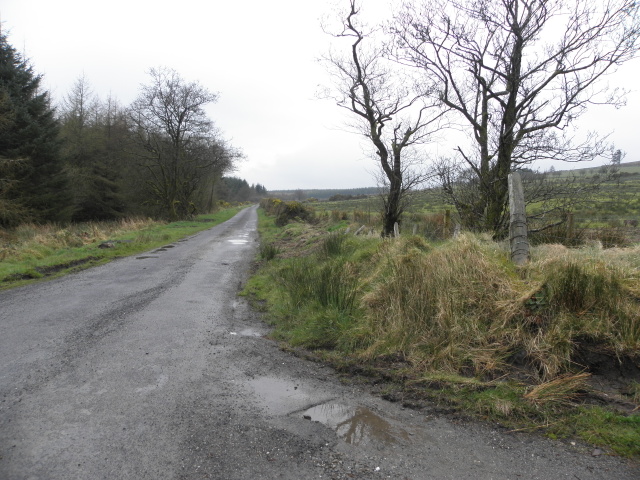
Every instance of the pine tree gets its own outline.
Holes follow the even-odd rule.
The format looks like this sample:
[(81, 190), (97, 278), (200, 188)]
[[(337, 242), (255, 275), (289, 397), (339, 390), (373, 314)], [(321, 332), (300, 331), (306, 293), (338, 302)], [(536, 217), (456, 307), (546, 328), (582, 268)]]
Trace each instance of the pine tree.
[(112, 171), (104, 165), (96, 162), (89, 170), (83, 182), (83, 189), (78, 193), (76, 209), (73, 216), (73, 221), (90, 221), (94, 220), (99, 221), (112, 220), (122, 217), (124, 213), (124, 203), (120, 194)]
[(125, 207), (118, 183), (120, 176), (119, 169), (115, 167), (111, 150), (112, 143), (114, 104), (112, 98), (103, 106), (96, 95), (92, 93), (88, 80), (83, 75), (76, 82), (59, 107), (60, 131), (62, 142), (61, 157), (65, 163), (69, 178), (73, 185), (73, 202), (74, 212), (72, 216), (73, 221), (110, 220), (123, 216)]
[(0, 95), (6, 99), (3, 114), (6, 120), (5, 128), (0, 129), (0, 157), (24, 161), (24, 167), (16, 178), (11, 192), (12, 200), (26, 208), (33, 220), (40, 221), (65, 221), (69, 219), (70, 209), (70, 194), (67, 180), (59, 154), (58, 124), (51, 106), (48, 92), (41, 91), (40, 85), (42, 77), (34, 73), (32, 68), (8, 42), (6, 35), (0, 33)]

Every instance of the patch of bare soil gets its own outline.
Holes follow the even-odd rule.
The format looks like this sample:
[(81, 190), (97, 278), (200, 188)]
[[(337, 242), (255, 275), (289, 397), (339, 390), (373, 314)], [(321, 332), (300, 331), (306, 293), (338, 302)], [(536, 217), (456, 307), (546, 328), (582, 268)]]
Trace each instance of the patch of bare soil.
[(586, 394), (586, 398), (589, 402), (608, 406), (627, 414), (637, 412), (640, 407), (633, 399), (634, 391), (634, 385), (640, 384), (640, 356), (635, 357), (625, 356), (620, 357), (604, 350), (597, 345), (585, 343), (579, 345), (574, 358), (575, 363), (585, 368), (591, 375), (588, 381), (590, 389)]

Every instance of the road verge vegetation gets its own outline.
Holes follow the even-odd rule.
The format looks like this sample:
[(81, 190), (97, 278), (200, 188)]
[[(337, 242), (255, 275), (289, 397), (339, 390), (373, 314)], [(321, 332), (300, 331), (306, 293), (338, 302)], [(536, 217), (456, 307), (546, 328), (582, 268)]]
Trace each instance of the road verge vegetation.
[(23, 224), (15, 228), (6, 230), (0, 229), (0, 289), (14, 287), (45, 278), (50, 278), (107, 262), (116, 258), (144, 252), (212, 227), (233, 217), (242, 207), (230, 207), (211, 214), (201, 215), (189, 220), (170, 223), (142, 218), (103, 222), (91, 222), (66, 225), (52, 224), (39, 225), (33, 224)]
[[(530, 264), (520, 269), (510, 262), (507, 247), (481, 235), (462, 234), (454, 239), (433, 242), (412, 234), (386, 240), (375, 235), (353, 235), (360, 226), (299, 213), (296, 206), (274, 202), (275, 209), (259, 210), (261, 243), (256, 272), (246, 285), (245, 293), (264, 310), (274, 326), (273, 337), (296, 353), (330, 363), (338, 370), (371, 382), (381, 396), (417, 408), (427, 405), (449, 412), (497, 422), (511, 430), (544, 432), (547, 436), (581, 442), (621, 456), (640, 458), (640, 246), (604, 250), (597, 245), (572, 250), (560, 245), (534, 246)], [(296, 212), (285, 221), (286, 212)]]

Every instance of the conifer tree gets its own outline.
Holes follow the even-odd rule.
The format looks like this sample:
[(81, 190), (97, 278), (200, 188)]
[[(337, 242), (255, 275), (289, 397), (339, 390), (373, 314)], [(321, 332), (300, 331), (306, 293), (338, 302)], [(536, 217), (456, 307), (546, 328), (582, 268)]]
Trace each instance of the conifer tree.
[(21, 160), (24, 164), (12, 180), (11, 201), (25, 208), (32, 220), (39, 221), (65, 221), (69, 219), (70, 209), (70, 194), (67, 180), (59, 154), (58, 124), (55, 118), (48, 93), (40, 88), (42, 77), (34, 73), (33, 69), (9, 43), (5, 34), (0, 33), (0, 94), (5, 100), (3, 111), (4, 128), (0, 129), (0, 157), (10, 160)]
[(110, 220), (123, 216), (125, 206), (118, 183), (120, 179), (120, 171), (115, 165), (110, 151), (114, 104), (112, 98), (103, 106), (97, 96), (92, 93), (88, 80), (83, 75), (77, 80), (58, 109), (62, 144), (61, 157), (65, 163), (69, 178), (73, 185), (73, 221)]

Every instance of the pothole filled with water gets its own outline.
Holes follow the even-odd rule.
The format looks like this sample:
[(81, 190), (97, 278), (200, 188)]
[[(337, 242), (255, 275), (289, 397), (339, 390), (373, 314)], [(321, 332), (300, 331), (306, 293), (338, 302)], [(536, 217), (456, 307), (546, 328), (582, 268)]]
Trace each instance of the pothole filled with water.
[(353, 406), (337, 403), (329, 402), (308, 409), (301, 413), (302, 417), (311, 421), (317, 421), (334, 430), (339, 437), (349, 444), (358, 445), (373, 443), (381, 443), (386, 445), (409, 442), (410, 434), (405, 430), (395, 426), (368, 408), (361, 406)]
[(359, 405), (354, 406), (335, 402), (335, 397), (330, 396), (322, 390), (316, 390), (298, 381), (293, 381), (267, 376), (250, 379), (249, 384), (252, 388), (259, 404), (275, 415), (289, 415), (315, 422), (321, 423), (335, 432), (337, 436), (347, 443), (355, 446), (372, 444), (379, 448), (397, 445), (406, 445), (412, 442), (413, 434), (398, 426), (391, 420), (384, 418), (369, 408)]
[(263, 406), (272, 413), (278, 415), (286, 415), (306, 409), (311, 405), (330, 400), (331, 397), (318, 391), (302, 387), (300, 382), (286, 380), (273, 377), (266, 376), (255, 378), (248, 383), (254, 391), (259, 404)]

